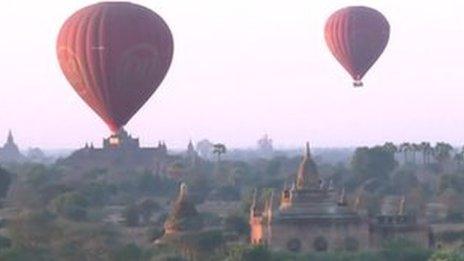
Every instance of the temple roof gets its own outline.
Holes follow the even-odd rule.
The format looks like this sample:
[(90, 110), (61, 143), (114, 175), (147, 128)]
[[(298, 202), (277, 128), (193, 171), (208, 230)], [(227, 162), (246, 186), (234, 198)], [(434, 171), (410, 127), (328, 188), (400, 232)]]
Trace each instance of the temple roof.
[(289, 189), (287, 194), (282, 195), (288, 199), (282, 201), (278, 212), (275, 216), (275, 220), (282, 221), (329, 222), (337, 220), (345, 222), (350, 220), (354, 221), (359, 220), (359, 216), (351, 210), (346, 201), (345, 191), (343, 189), (337, 200), (337, 194), (330, 183), (328, 186), (322, 186), (316, 164), (311, 156), (309, 142), (306, 145), (306, 151), (300, 164), (297, 175), (296, 186)]
[(311, 156), (309, 142), (306, 142), (306, 151), (301, 162), (298, 170), (297, 179), (297, 185), (296, 183), (297, 190), (306, 189), (319, 189), (320, 181), (318, 172), (317, 167)]

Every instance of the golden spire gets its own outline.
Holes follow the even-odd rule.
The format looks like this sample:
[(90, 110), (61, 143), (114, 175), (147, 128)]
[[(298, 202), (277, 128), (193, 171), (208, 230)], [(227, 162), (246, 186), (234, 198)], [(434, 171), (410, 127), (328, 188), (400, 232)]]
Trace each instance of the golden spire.
[(345, 190), (345, 188), (343, 188), (340, 195), (338, 204), (341, 206), (346, 206), (347, 204)]
[(361, 195), (359, 194), (356, 198), (354, 204), (354, 208), (357, 212), (358, 211), (360, 206), (361, 200)]
[(312, 160), (311, 155), (309, 141), (306, 144), (306, 150), (303, 156), (302, 162), (300, 164), (297, 176), (296, 185), (296, 189), (303, 189), (307, 188), (314, 189), (320, 189), (320, 184), (319, 176), (315, 162)]
[(399, 210), (398, 215), (405, 215), (405, 200), (406, 200), (405, 196), (402, 196), (401, 201), (400, 199)]

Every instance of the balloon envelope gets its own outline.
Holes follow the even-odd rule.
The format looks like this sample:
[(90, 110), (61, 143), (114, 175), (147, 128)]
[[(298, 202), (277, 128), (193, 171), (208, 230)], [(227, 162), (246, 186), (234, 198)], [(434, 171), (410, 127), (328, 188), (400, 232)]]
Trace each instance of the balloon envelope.
[(60, 31), (57, 42), (57, 53), (60, 66), (67, 79), (83, 100), (104, 120), (111, 130), (115, 132), (127, 123), (133, 115), (137, 112), (156, 90), (164, 78), (171, 63), (173, 52), (173, 41), (171, 33), (167, 25), (162, 18), (152, 11), (142, 6), (124, 2), (103, 2), (86, 7), (76, 12), (65, 22)]
[(325, 39), (328, 46), (334, 56), (348, 72), (355, 81), (355, 86), (358, 84), (362, 85), (361, 80), (365, 74), (377, 60), (384, 50), (388, 42), (390, 30), (389, 24), (385, 17), (378, 11), (368, 7), (358, 6), (354, 6), (341, 9), (332, 14), (328, 19), (325, 26)]

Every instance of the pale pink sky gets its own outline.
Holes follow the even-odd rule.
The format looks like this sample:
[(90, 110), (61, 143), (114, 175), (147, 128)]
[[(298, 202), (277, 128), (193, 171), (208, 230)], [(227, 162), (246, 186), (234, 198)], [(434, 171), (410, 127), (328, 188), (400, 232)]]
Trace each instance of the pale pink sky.
[[(214, 141), (221, 141), (233, 147), (254, 145), (259, 136), (267, 132), (279, 146), (299, 146), (309, 139), (314, 146), (347, 146), (382, 143), (386, 140), (400, 141), (443, 140), (458, 144), (464, 144), (464, 17), (463, 13), (464, 1), (456, 0), (427, 1), (397, 0), (354, 1), (326, 0), (152, 0), (134, 2), (144, 5), (161, 15), (171, 27), (175, 42), (175, 52), (172, 66), (165, 80), (158, 90), (125, 128), (148, 145), (164, 140), (172, 147), (184, 147), (189, 138), (196, 140), (206, 137)], [(101, 138), (109, 134), (109, 130), (76, 94), (63, 77), (56, 60), (55, 49), (56, 36), (62, 24), (71, 13), (95, 1), (73, 0), (58, 1), (54, 0), (24, 1), (4, 1), (0, 10), (0, 30), (2, 37), (0, 44), (0, 142), (11, 127), (21, 147), (74, 148), (90, 140), (99, 145)], [(387, 17), (391, 26), (390, 42), (381, 58), (365, 77), (365, 88), (353, 89), (348, 75), (329, 53), (323, 38), (323, 29), (326, 18), (333, 12), (348, 5), (365, 5), (378, 9)]]

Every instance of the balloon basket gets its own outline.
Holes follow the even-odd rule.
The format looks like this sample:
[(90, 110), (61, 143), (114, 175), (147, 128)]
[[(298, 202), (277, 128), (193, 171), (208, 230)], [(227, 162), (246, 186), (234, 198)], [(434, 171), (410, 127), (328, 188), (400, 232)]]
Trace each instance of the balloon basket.
[(363, 82), (361, 81), (354, 81), (353, 83), (353, 87), (357, 88), (362, 87), (363, 87)]

